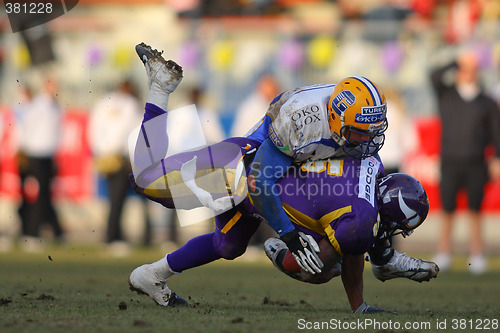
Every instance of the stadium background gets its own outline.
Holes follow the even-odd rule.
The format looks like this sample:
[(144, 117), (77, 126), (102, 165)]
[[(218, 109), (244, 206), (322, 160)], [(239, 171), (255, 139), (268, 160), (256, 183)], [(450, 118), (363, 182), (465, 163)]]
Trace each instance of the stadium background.
[[(432, 68), (451, 61), (458, 50), (465, 45), (473, 45), (480, 56), (482, 78), (489, 94), (499, 99), (500, 35), (499, 23), (500, 7), (499, 1), (466, 1), (468, 18), (457, 27), (454, 23), (452, 5), (461, 1), (435, 0), (395, 1), (372, 0), (304, 1), (251, 1), (101, 0), (81, 0), (71, 12), (47, 24), (50, 41), (40, 48), (52, 47), (55, 61), (34, 65), (36, 54), (30, 53), (20, 33), (12, 33), (5, 15), (1, 17), (0, 51), (1, 91), (0, 101), (5, 127), (1, 140), (0, 183), (0, 235), (17, 236), (19, 225), (16, 209), (19, 199), (19, 185), (12, 132), (15, 126), (12, 110), (20, 83), (40, 84), (40, 73), (55, 71), (60, 79), (59, 99), (65, 110), (63, 144), (58, 155), (59, 171), (55, 193), (63, 224), (69, 229), (69, 238), (83, 238), (93, 243), (103, 238), (105, 206), (85, 134), (89, 110), (95, 102), (124, 78), (132, 78), (146, 95), (146, 83), (142, 64), (135, 58), (134, 45), (143, 41), (165, 51), (166, 57), (174, 59), (185, 68), (185, 79), (170, 101), (171, 108), (188, 104), (187, 92), (190, 87), (201, 85), (209, 96), (212, 108), (216, 111), (227, 134), (239, 103), (252, 92), (259, 75), (271, 72), (278, 80), (282, 89), (315, 83), (334, 82), (348, 75), (361, 74), (374, 80), (387, 92), (401, 96), (404, 107), (417, 134), (417, 144), (401, 161), (403, 169), (423, 182), (431, 198), (431, 214), (428, 220), (402, 247), (434, 250), (439, 228), (438, 168), (439, 130), (435, 101), (428, 77)], [(486, 213), (485, 232), (488, 254), (500, 254), (500, 245), (495, 241), (500, 235), (496, 225), (500, 208), (500, 184), (489, 184), (485, 204)], [(142, 226), (134, 201), (130, 199), (127, 234), (130, 239), (138, 239)], [(467, 224), (461, 218), (456, 234), (458, 251), (463, 251), (467, 238)], [(160, 228), (163, 222), (158, 207), (152, 207), (157, 213), (156, 225)], [(198, 230), (187, 228), (182, 230), (185, 240)], [(463, 195), (460, 199), (460, 207), (466, 206)]]

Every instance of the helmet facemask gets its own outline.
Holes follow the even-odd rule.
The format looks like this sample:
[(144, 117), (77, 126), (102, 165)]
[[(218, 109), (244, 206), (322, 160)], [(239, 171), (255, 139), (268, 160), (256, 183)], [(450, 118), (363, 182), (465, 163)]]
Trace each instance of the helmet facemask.
[(343, 145), (341, 145), (342, 149), (347, 156), (358, 159), (364, 158), (375, 155), (383, 146), (385, 139), (385, 132), (388, 126), (387, 118), (381, 123), (376, 130), (365, 130), (349, 125), (344, 125), (341, 129)]

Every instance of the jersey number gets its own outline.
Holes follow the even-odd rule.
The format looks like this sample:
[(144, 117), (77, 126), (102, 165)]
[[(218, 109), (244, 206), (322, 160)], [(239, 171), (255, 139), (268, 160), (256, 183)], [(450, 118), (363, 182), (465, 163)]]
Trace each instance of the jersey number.
[(309, 172), (320, 173), (326, 171), (328, 175), (337, 176), (342, 176), (343, 164), (343, 160), (333, 159), (329, 159), (327, 160), (315, 161), (311, 161), (307, 162), (302, 165), (302, 171)]

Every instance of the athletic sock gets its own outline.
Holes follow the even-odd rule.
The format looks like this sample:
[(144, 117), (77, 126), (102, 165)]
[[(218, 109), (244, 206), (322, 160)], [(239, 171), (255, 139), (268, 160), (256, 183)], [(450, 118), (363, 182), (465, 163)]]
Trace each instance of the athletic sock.
[(159, 276), (164, 279), (168, 279), (168, 278), (176, 273), (178, 273), (171, 269), (165, 257), (157, 261), (152, 264)]
[(178, 273), (182, 272), (183, 270), (203, 265), (221, 258), (221, 256), (214, 247), (212, 238), (215, 233), (209, 233), (194, 238), (189, 241), (183, 246), (175, 251), (167, 255), (166, 258), (169, 265), (172, 270)]
[(153, 83), (151, 87), (150, 88), (147, 103), (153, 104), (164, 110), (167, 110), (169, 95), (169, 94), (164, 91), (160, 88), (159, 88), (157, 83)]

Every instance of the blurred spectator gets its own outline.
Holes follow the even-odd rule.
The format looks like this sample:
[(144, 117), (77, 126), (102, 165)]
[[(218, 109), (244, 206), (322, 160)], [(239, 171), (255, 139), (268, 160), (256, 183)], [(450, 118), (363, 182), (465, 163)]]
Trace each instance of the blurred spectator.
[(279, 94), (280, 89), (275, 77), (269, 74), (265, 74), (257, 81), (256, 90), (251, 95), (246, 98), (238, 108), (236, 112), (230, 135), (232, 137), (244, 136), (265, 114), (269, 106), (269, 103)]
[(24, 91), (24, 101), (20, 103), (16, 114), (19, 121), (20, 137), (19, 164), (22, 181), (22, 189), (23, 201), (19, 209), (20, 216), (22, 221), (22, 233), (26, 237), (22, 245), (26, 251), (36, 251), (41, 249), (40, 228), (45, 222), (50, 225), (56, 239), (61, 240), (64, 235), (55, 209), (52, 201), (51, 188), (52, 181), (56, 174), (55, 155), (59, 146), (61, 130), (62, 111), (56, 100), (58, 89), (58, 84), (55, 78), (51, 77), (46, 79), (43, 90), (31, 99), (29, 90)]
[[(26, 192), (24, 190), (25, 181), (28, 174), (28, 161), (25, 153), (21, 147), (17, 147), (17, 162), (20, 179), (21, 190), (21, 202), (19, 206), (18, 211), (21, 222), (21, 228), (23, 236), (28, 234), (28, 223), (27, 214), (29, 203), (26, 196)], [(21, 144), (22, 137), (23, 133), (22, 134), (23, 119), (27, 109), (33, 98), (33, 92), (26, 84), (19, 87), (18, 103), (13, 107), (14, 115), (17, 126), (17, 133), (18, 144)]]
[(106, 242), (109, 246), (110, 253), (118, 256), (127, 255), (129, 251), (129, 244), (125, 241), (121, 221), (125, 200), (130, 187), (128, 176), (131, 170), (128, 147), (128, 137), (133, 129), (140, 125), (142, 110), (138, 101), (135, 88), (131, 82), (127, 80), (120, 84), (117, 90), (103, 97), (91, 111), (88, 131), (89, 142), (94, 155), (97, 169), (106, 181), (110, 205), (107, 221)]
[(225, 139), (225, 135), (218, 117), (214, 110), (208, 107), (207, 97), (202, 90), (198, 87), (190, 88), (189, 95), (190, 102), (196, 106), (203, 131), (207, 144), (211, 144), (219, 142)]
[[(485, 149), (488, 144), (493, 144), (496, 152), (495, 158), (490, 163), (490, 175), (495, 178), (499, 178), (498, 171), (500, 160), (500, 115), (495, 101), (483, 93), (478, 78), (478, 57), (473, 51), (467, 50), (460, 53), (457, 61), (445, 67), (435, 70), (432, 74), (432, 81), (438, 101), (439, 112), (442, 124), (441, 155), (441, 198), (444, 212), (441, 238), (438, 247), (439, 252), (434, 260), (442, 270), (448, 269), (450, 264), (452, 224), (453, 216), (456, 206), (456, 197), (459, 190), (464, 187), (467, 192), (469, 209), (469, 216), (471, 221), (470, 240), (470, 253), (469, 270), (473, 273), (483, 273), (487, 268), (487, 263), (483, 255), (483, 250), (481, 220), (481, 205), (484, 193), (484, 187), (488, 179), (488, 166), (484, 154)], [(453, 80), (447, 84), (446, 79), (451, 69), (456, 71)]]
[(389, 126), (385, 134), (385, 139), (384, 144), (379, 153), (383, 163), (386, 174), (391, 173), (402, 172), (401, 167), (407, 153), (416, 148), (417, 144), (417, 136), (415, 130), (409, 120), (403, 100), (401, 96), (397, 91), (389, 89), (384, 89), (387, 100), (387, 118)]

